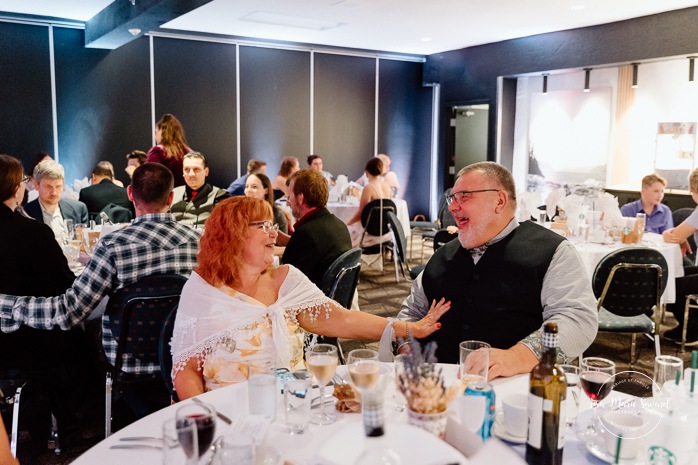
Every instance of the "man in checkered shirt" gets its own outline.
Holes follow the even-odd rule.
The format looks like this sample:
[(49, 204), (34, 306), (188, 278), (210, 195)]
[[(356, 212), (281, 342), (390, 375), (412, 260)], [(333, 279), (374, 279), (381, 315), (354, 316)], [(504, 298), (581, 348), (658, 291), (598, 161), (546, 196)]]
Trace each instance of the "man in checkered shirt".
[[(133, 201), (137, 217), (130, 226), (105, 236), (100, 242), (85, 269), (64, 294), (56, 297), (20, 297), (0, 294), (0, 329), (4, 332), (13, 332), (23, 325), (39, 329), (69, 329), (79, 324), (89, 316), (104, 298), (119, 289), (152, 274), (175, 274), (188, 277), (196, 264), (200, 233), (187, 226), (178, 224), (168, 210), (173, 198), (173, 177), (169, 169), (158, 163), (147, 163), (137, 168), (133, 174), (132, 183), (127, 189), (129, 199)], [(108, 325), (108, 315), (103, 318), (103, 343), (109, 363), (115, 364), (116, 344)], [(151, 373), (159, 370), (159, 365), (143, 364), (132, 358), (126, 358), (123, 363), (123, 370), (131, 373)]]

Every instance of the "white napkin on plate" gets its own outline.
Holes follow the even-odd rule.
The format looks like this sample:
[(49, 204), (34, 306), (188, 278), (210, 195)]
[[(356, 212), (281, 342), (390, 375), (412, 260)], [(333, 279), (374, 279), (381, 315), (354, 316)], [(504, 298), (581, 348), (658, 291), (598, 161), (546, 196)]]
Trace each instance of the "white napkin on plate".
[(549, 193), (545, 203), (546, 207), (547, 217), (552, 219), (556, 212), (556, 208), (560, 200), (564, 198), (566, 194), (566, 191), (564, 187), (561, 187)]
[(331, 187), (329, 197), (329, 202), (338, 202), (340, 199), (348, 183), (348, 179), (347, 176), (342, 174), (343, 175), (338, 175), (335, 181), (335, 185)]
[(530, 219), (532, 217), (537, 219), (539, 215), (539, 211), (538, 207), (542, 204), (541, 194), (538, 192), (522, 192), (517, 195), (519, 202), (519, 208), (520, 212), (519, 217), (520, 222)]
[(586, 197), (578, 195), (572, 194), (566, 197), (565, 197), (558, 202), (558, 206), (565, 211), (567, 218), (567, 223), (569, 231), (576, 231), (579, 224), (579, 217), (582, 210), (582, 204)]

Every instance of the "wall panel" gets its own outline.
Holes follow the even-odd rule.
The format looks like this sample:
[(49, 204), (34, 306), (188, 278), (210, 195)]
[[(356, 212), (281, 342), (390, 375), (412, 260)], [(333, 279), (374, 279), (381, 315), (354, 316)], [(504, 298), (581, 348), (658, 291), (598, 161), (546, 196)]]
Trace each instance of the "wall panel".
[(207, 158), (210, 168), (209, 183), (225, 188), (237, 175), (236, 97), (235, 68), (236, 54), (235, 45), (178, 39), (160, 38), (155, 37), (153, 46), (154, 64), (155, 120), (159, 120), (164, 113), (171, 113), (181, 121), (191, 148), (204, 154)]
[(240, 50), (241, 135), (241, 153), (243, 172), (248, 161), (254, 158), (267, 161), (267, 175), (273, 180), (284, 156), (295, 156), (301, 161), (301, 167), (305, 167), (305, 159), (310, 152), (310, 52), (243, 46)]

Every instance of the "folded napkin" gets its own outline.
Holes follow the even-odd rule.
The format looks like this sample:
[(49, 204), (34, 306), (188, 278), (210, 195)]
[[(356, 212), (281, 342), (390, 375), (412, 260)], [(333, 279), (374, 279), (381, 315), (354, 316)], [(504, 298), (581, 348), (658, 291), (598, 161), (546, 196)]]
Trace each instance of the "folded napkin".
[(335, 384), (334, 389), (334, 396), (338, 399), (335, 405), (336, 410), (342, 413), (361, 413), (361, 401), (360, 394), (353, 389), (351, 385), (347, 384)]
[(538, 192), (522, 192), (517, 195), (519, 207), (519, 221), (525, 221), (531, 218), (529, 217), (538, 218), (540, 210), (538, 208), (542, 203), (541, 194)]
[(342, 174), (343, 175), (338, 175), (335, 181), (335, 185), (331, 187), (329, 197), (329, 202), (336, 202), (340, 201), (341, 197), (343, 194), (345, 189), (349, 182), (347, 176)]
[(558, 202), (558, 206), (563, 210), (564, 210), (567, 216), (567, 224), (570, 231), (576, 232), (580, 223), (580, 215), (582, 212), (582, 204), (586, 197), (578, 195), (572, 194), (566, 197), (565, 197)]
[(609, 229), (615, 227), (622, 228), (625, 223), (619, 208), (617, 197), (616, 197), (609, 193), (603, 193), (596, 199), (595, 203), (596, 209), (603, 212), (603, 218), (602, 223), (604, 227)]
[(552, 219), (556, 213), (556, 209), (560, 201), (565, 197), (566, 191), (564, 187), (561, 187), (549, 193), (545, 203), (546, 207), (546, 211), (548, 218)]

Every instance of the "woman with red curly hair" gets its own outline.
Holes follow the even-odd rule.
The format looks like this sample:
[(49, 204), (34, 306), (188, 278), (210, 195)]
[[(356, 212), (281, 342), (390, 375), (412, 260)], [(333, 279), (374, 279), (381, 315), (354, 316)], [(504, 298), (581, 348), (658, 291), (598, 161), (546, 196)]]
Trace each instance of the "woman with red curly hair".
[[(360, 312), (346, 310), (328, 298), (296, 268), (290, 265), (273, 266), (274, 246), (278, 232), (278, 225), (274, 223), (271, 206), (265, 200), (239, 196), (220, 202), (209, 217), (200, 245), (197, 268), (183, 288), (177, 314), (172, 342), (174, 384), (179, 398), (183, 399), (245, 379), (234, 362), (272, 361), (275, 366), (296, 369), (303, 367), (303, 343), (306, 332), (333, 337), (379, 340), (385, 331), (391, 331), (392, 320)], [(398, 337), (406, 337), (408, 333), (422, 339), (440, 327), (437, 319), (450, 308), (450, 302), (434, 302), (424, 319), (413, 323), (397, 322), (392, 329)]]

